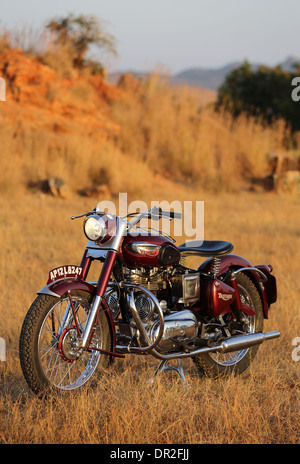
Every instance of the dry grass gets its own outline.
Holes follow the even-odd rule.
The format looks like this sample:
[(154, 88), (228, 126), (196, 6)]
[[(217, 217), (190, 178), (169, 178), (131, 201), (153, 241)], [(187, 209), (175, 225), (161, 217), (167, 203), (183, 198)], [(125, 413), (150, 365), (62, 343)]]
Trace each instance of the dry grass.
[(283, 122), (279, 121), (271, 127), (264, 127), (252, 119), (247, 118), (243, 115), (235, 121), (227, 114), (216, 113), (213, 107), (214, 95), (203, 90), (183, 88), (174, 90), (165, 78), (154, 75), (141, 85), (129, 86), (121, 99), (115, 101), (113, 107), (113, 120), (118, 122), (121, 128), (117, 144), (121, 151), (128, 154), (136, 160), (142, 160), (155, 171), (195, 186), (217, 191), (238, 191), (242, 181), (246, 178), (265, 176), (267, 172), (267, 155), (273, 152), (283, 154), (287, 151), (290, 134)]
[[(292, 197), (243, 193), (238, 197), (228, 194), (212, 195), (177, 185), (177, 199), (205, 200), (205, 239), (227, 239), (235, 243), (235, 252), (244, 256), (254, 263), (272, 263), (278, 280), (279, 297), (265, 325), (265, 330), (280, 329), (282, 338), (263, 344), (252, 366), (243, 376), (214, 381), (199, 379), (191, 363), (186, 362), (187, 380), (191, 387), (186, 391), (175, 376), (171, 380), (164, 374), (151, 385), (144, 386), (157, 364), (156, 360), (131, 356), (118, 362), (99, 382), (95, 390), (86, 389), (64, 398), (55, 395), (53, 401), (41, 402), (29, 392), (21, 372), (18, 359), (18, 338), (23, 318), (38, 289), (44, 285), (50, 268), (62, 263), (79, 263), (85, 243), (80, 222), (70, 222), (70, 214), (86, 210), (93, 206), (90, 201), (76, 196), (64, 202), (50, 197), (39, 197), (26, 193), (17, 201), (2, 196), (0, 201), (1, 223), (0, 239), (2, 244), (0, 262), (1, 288), (1, 334), (7, 341), (7, 362), (0, 365), (0, 412), (0, 443), (151, 443), (155, 444), (230, 443), (299, 443), (299, 366), (292, 358), (292, 339), (300, 334), (298, 277), (299, 269), (297, 254), (300, 245), (299, 224), (296, 212), (300, 200)], [(165, 184), (140, 198), (148, 202), (155, 196), (172, 201), (176, 191)]]
[[(1, 164), (0, 181), (0, 193), (12, 195), (19, 195), (21, 189), (49, 177), (54, 176), (62, 177), (73, 192), (77, 192), (82, 189), (103, 183), (108, 184), (113, 192), (125, 191), (134, 194), (144, 187), (143, 177), (148, 177), (149, 168), (144, 164), (138, 161), (135, 162), (136, 169), (133, 175), (129, 156), (122, 153), (110, 142), (87, 136), (83, 128), (78, 134), (77, 127), (69, 128), (67, 133), (61, 133), (58, 129), (50, 130), (44, 126), (50, 125), (51, 118), (56, 119), (51, 115), (47, 115), (40, 128), (37, 124), (41, 122), (43, 114), (39, 114), (38, 110), (31, 109), (34, 121), (29, 123), (21, 117), (13, 121), (5, 113), (0, 116), (1, 125), (0, 130), (1, 145), (0, 160)], [(129, 178), (134, 178), (134, 182), (128, 182)], [(25, 118), (25, 112), (21, 115)]]

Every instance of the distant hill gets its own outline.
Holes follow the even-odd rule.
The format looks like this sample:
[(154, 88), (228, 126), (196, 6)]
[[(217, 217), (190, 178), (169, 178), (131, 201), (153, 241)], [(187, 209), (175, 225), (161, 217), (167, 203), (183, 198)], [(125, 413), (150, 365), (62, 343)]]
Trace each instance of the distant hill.
[[(233, 62), (219, 68), (191, 68), (170, 76), (170, 81), (171, 85), (187, 85), (193, 87), (198, 87), (216, 90), (221, 86), (224, 81), (226, 76), (234, 69), (242, 64), (242, 62)], [(300, 63), (300, 58), (290, 56), (281, 63), (278, 64), (285, 70), (292, 71), (294, 63)], [(114, 85), (118, 80), (120, 73), (109, 74), (109, 81)], [(147, 73), (145, 73), (134, 71), (128, 71), (133, 75), (138, 78), (147, 76)], [(254, 70), (261, 64), (253, 64), (252, 66)]]
[[(206, 88), (216, 90), (222, 85), (227, 74), (228, 74), (234, 69), (242, 64), (242, 62), (234, 62), (219, 68), (210, 69), (204, 68), (191, 68), (183, 71), (171, 77), (171, 83), (174, 85), (184, 85)], [(293, 63), (299, 63), (300, 59), (295, 57), (288, 57), (285, 61), (278, 64), (284, 69), (290, 71), (293, 69)], [(252, 64), (253, 69), (257, 68), (260, 64)]]
[(227, 74), (228, 74), (235, 68), (242, 64), (238, 62), (234, 62), (219, 68), (212, 69), (200, 68), (191, 68), (183, 71), (171, 77), (171, 81), (172, 85), (185, 85), (206, 88), (217, 90), (223, 82)]
[[(184, 70), (176, 74), (170, 76), (170, 81), (171, 85), (187, 85), (191, 87), (200, 87), (205, 89), (216, 90), (222, 85), (227, 75), (234, 69), (243, 64), (243, 61), (237, 61), (218, 68), (192, 68)], [(290, 55), (285, 61), (277, 65), (288, 71), (292, 71), (294, 63), (300, 63), (300, 59)], [(116, 85), (122, 73), (116, 72), (108, 75), (108, 82), (113, 85)], [(131, 71), (127, 71), (128, 72), (138, 79), (147, 76), (148, 72)], [(257, 69), (262, 63), (260, 64), (252, 64), (253, 70)]]

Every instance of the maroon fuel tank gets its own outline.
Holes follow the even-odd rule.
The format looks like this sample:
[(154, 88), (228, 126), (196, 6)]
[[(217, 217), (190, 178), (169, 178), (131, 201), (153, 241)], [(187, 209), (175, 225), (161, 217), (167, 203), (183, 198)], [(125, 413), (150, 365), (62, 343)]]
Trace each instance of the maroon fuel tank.
[(166, 237), (158, 235), (140, 235), (134, 236), (130, 234), (124, 237), (120, 251), (124, 262), (129, 268), (144, 267), (163, 267), (173, 265), (178, 263), (180, 259), (180, 252), (176, 246)]

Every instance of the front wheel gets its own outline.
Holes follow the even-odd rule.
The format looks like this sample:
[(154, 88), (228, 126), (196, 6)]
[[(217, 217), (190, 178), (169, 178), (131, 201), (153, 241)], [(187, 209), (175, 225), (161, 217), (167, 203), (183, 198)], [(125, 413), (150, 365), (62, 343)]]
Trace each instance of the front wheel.
[(80, 337), (77, 330), (82, 334), (84, 330), (88, 314), (91, 309), (92, 296), (85, 292), (74, 291), (71, 294), (77, 318), (77, 323), (74, 319), (68, 295), (57, 298), (47, 295), (39, 295), (29, 309), (22, 326), (19, 345), (20, 361), (24, 376), (29, 386), (34, 393), (39, 395), (52, 388), (56, 390), (75, 390), (86, 383), (100, 367), (105, 368), (109, 366), (110, 356), (99, 351), (100, 350), (111, 351), (112, 342), (109, 323), (104, 312), (100, 312), (88, 351), (84, 351), (79, 355), (77, 343)]
[[(197, 367), (200, 374), (213, 378), (234, 372), (235, 373), (239, 374), (248, 368), (251, 362), (258, 350), (259, 345), (253, 347), (223, 354), (222, 353), (214, 352), (200, 356), (193, 357), (193, 360)], [(258, 290), (250, 278), (246, 275), (242, 273), (238, 273), (236, 277), (242, 303), (246, 304), (255, 312), (255, 316), (248, 316), (244, 313), (244, 319), (248, 327), (247, 333), (263, 332), (263, 319), (264, 319), (261, 299)]]

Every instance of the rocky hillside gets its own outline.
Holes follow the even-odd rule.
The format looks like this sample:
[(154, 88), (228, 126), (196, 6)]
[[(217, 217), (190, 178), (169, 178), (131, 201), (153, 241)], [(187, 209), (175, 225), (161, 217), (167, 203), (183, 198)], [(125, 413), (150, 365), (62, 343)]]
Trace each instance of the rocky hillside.
[(113, 123), (109, 115), (109, 103), (118, 97), (119, 93), (118, 89), (106, 84), (101, 76), (83, 75), (78, 73), (69, 78), (62, 78), (52, 69), (36, 57), (27, 55), (21, 50), (8, 50), (0, 55), (0, 76), (4, 78), (6, 83), (6, 102), (1, 105), (1, 116), (10, 119), (21, 118), (32, 126), (64, 133), (74, 132), (88, 134), (97, 138), (104, 138), (119, 131), (117, 125)]

